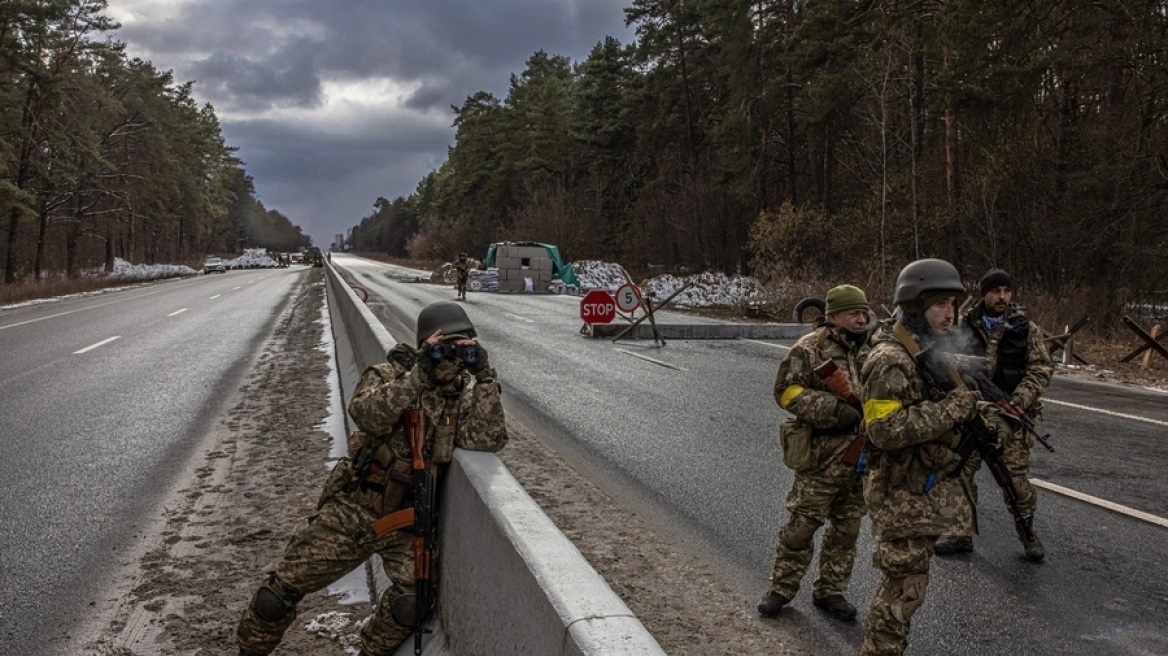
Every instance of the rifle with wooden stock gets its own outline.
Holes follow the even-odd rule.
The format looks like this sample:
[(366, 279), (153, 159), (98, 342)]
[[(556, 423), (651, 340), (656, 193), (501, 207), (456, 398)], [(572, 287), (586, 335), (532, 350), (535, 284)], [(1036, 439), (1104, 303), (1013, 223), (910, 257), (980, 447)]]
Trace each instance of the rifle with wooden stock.
[[(851, 387), (844, 373), (833, 360), (827, 360), (813, 369), (813, 373), (822, 380), (831, 392), (859, 411), (862, 418), (863, 412), (862, 403)], [(857, 476), (862, 475), (866, 469), (867, 454), (866, 441), (863, 435), (858, 435), (849, 445), (842, 458), (845, 463), (854, 467)]]
[(371, 525), (378, 538), (398, 530), (407, 530), (413, 534), (413, 542), (415, 577), (415, 595), (403, 595), (395, 599), (390, 612), (399, 625), (413, 627), (415, 631), (414, 655), (422, 654), (423, 627), (433, 604), (432, 574), (431, 569), (436, 539), (435, 488), (433, 476), (427, 468), (424, 458), (424, 451), (428, 420), (425, 410), (418, 408), (403, 411), (401, 419), (411, 452), (411, 468), (408, 494), (409, 506), (379, 519)]

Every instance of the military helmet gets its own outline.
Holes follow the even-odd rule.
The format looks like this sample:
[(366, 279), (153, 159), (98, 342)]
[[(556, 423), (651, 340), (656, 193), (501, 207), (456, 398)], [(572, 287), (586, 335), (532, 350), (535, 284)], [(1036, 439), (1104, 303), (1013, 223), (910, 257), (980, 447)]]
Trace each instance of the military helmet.
[(950, 263), (940, 259), (929, 258), (917, 260), (904, 267), (898, 276), (894, 292), (894, 303), (901, 306), (916, 299), (926, 292), (950, 292), (957, 294), (965, 292), (965, 287), (956, 268)]
[(474, 338), (477, 334), (473, 324), (469, 319), (461, 305), (448, 301), (439, 301), (426, 306), (418, 315), (416, 335), (417, 345), (420, 349), (423, 342), (437, 330), (441, 330), (444, 335), (464, 335)]

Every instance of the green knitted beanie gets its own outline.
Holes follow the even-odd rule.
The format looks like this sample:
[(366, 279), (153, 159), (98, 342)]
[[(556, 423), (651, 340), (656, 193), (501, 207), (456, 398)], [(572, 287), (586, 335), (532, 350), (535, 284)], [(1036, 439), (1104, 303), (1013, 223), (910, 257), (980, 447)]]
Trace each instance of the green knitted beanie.
[(830, 315), (835, 313), (858, 308), (871, 310), (864, 291), (855, 286), (845, 284), (833, 288), (827, 292), (826, 299), (825, 315)]

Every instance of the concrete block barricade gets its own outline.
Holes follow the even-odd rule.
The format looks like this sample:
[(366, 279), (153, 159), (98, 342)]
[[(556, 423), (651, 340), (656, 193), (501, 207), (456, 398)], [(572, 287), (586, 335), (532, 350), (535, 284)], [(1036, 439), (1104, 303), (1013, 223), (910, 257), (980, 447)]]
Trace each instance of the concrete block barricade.
[[(590, 656), (617, 654), (664, 655), (660, 646), (628, 608), (512, 476), (495, 454), (457, 450), (443, 487), (444, 500), (440, 505), (439, 628), (426, 638), (425, 655), (524, 654)], [(328, 301), (341, 377), (343, 401), (347, 403), (364, 367), (382, 361), (396, 342), (334, 270), (331, 262), (326, 262)], [(378, 558), (369, 562), (375, 599), (389, 585)], [(412, 638), (398, 652), (412, 653)]]

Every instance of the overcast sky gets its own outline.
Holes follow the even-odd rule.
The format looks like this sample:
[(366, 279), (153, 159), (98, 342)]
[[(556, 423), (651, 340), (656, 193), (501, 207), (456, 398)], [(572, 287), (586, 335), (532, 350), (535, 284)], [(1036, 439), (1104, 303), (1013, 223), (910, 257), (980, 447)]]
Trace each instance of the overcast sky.
[(123, 25), (114, 36), (127, 44), (130, 55), (149, 60), (160, 70), (172, 70), (177, 83), (195, 80), (194, 93), (199, 102), (212, 102), (228, 143), (237, 147), (265, 207), (281, 212), (324, 247), (370, 212), (377, 197), (408, 196), (427, 172), (441, 165), (454, 138), (452, 105), (460, 106), (467, 96), (482, 89), (505, 98), (511, 73), (522, 73), (525, 61), (538, 49), (582, 62), (595, 44), (609, 34), (626, 43), (633, 39), (622, 12), (628, 0), (220, 0), (109, 0), (108, 14)]

